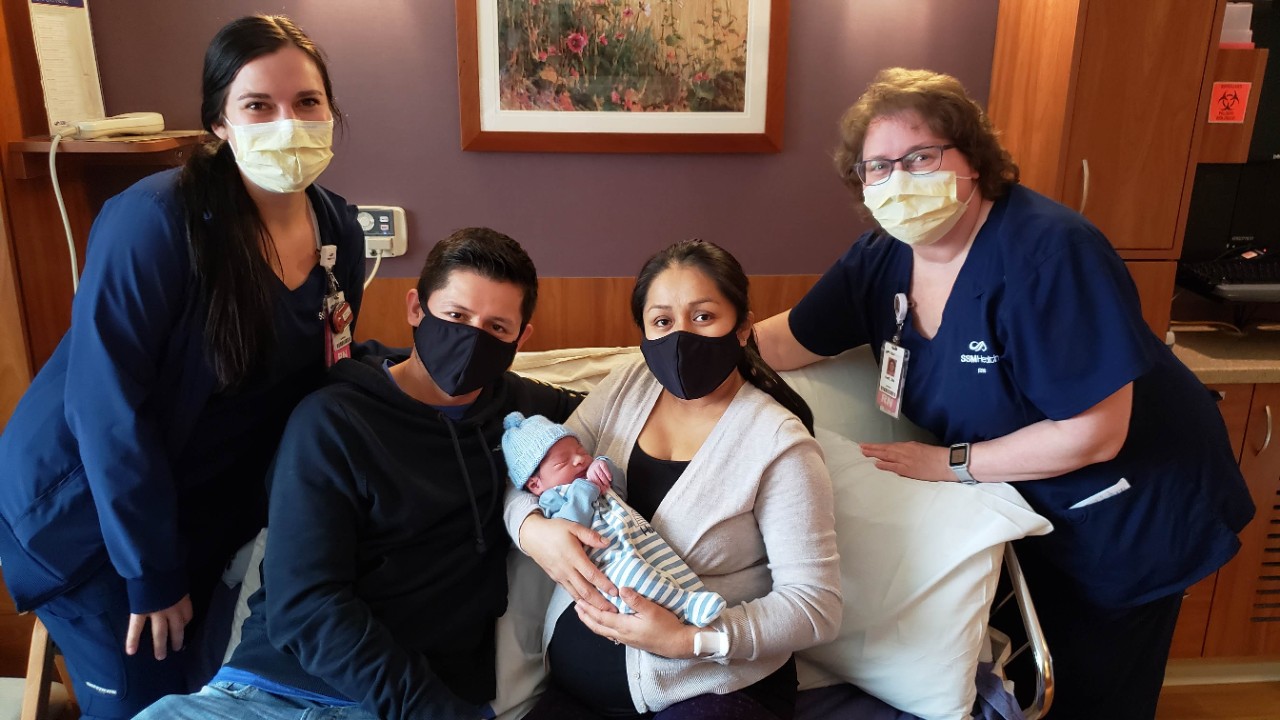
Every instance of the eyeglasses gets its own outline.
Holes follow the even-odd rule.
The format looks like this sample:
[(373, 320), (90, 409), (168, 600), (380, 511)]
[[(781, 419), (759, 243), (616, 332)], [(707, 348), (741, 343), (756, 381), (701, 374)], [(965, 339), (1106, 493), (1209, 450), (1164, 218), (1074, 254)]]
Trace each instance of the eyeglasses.
[(854, 163), (853, 170), (864, 186), (872, 186), (880, 184), (888, 180), (897, 164), (901, 163), (903, 169), (913, 175), (925, 175), (936, 171), (940, 168), (944, 150), (956, 148), (954, 144), (943, 144), (918, 148), (907, 154), (896, 159), (872, 158)]

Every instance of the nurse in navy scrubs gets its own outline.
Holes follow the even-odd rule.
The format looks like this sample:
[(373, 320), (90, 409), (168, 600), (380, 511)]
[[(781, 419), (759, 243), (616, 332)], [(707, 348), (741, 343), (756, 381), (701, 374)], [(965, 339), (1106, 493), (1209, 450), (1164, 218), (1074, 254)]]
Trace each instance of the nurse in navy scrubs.
[(252, 16), (234, 20), (216, 34), (205, 56), (201, 113), (204, 128), (215, 138), (180, 167), (147, 177), (107, 202), (94, 222), (69, 330), (23, 397), (0, 438), (0, 546), (5, 582), (19, 609), (35, 611), (66, 658), (84, 720), (130, 718), (156, 699), (205, 680), (201, 637), (218, 635), (207, 611), (228, 559), (266, 523), (265, 473), (292, 407), (323, 381), (326, 366), (350, 351), (350, 332), (362, 298), (364, 237), (349, 203), (314, 182), (329, 164), (336, 109), (325, 60), (314, 42), (285, 16)]
[(1057, 694), (1049, 718), (1153, 718), (1183, 591), (1230, 559), (1240, 546), (1236, 536), (1255, 511), (1212, 396), (1146, 326), (1135, 285), (1106, 238), (1081, 215), (1018, 184), (1018, 168), (1000, 145), (990, 121), (955, 78), (926, 71), (882, 70), (844, 118), (836, 163), (844, 181), (880, 226), (862, 235), (793, 309), (756, 325), (763, 358), (776, 369), (791, 369), (870, 343), (883, 369), (897, 379), (898, 396), (880, 400), (939, 437), (940, 447), (915, 442), (862, 445), (879, 467), (922, 481), (1015, 482), (1026, 500), (1056, 526), (1049, 536), (1021, 541), (1019, 550), (1054, 660)]

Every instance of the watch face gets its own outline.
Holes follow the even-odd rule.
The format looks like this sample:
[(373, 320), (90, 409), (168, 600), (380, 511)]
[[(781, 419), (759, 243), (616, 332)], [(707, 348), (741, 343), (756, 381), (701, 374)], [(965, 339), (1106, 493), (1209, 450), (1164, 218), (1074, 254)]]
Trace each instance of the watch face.
[(950, 447), (949, 464), (954, 467), (963, 465), (967, 462), (968, 452), (968, 446), (960, 445)]

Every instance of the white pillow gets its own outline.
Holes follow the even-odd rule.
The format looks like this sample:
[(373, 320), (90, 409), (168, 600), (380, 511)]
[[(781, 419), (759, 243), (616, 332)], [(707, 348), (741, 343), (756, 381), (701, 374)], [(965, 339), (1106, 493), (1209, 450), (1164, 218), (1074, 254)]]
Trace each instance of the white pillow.
[(578, 348), (518, 353), (510, 369), (517, 374), (576, 391), (590, 391), (614, 369), (627, 363), (640, 354), (639, 346), (609, 348)]
[(230, 637), (224, 654), (223, 663), (229, 661), (242, 636), (242, 624), (250, 615), (248, 600), (259, 588), (261, 584), (260, 568), (264, 555), (268, 530), (264, 527), (255, 538), (242, 546), (230, 563), (223, 576), (223, 580), (227, 586), (233, 588), (239, 583), (240, 587), (233, 613)]
[[(845, 437), (861, 441), (885, 442), (915, 440), (934, 443), (932, 436), (904, 418), (897, 420), (876, 409), (875, 390), (878, 383), (877, 367), (870, 346), (862, 346), (803, 368), (779, 373), (804, 399), (814, 414), (816, 424)], [(627, 363), (640, 354), (638, 346), (611, 348), (578, 348), (518, 353), (511, 369), (516, 373), (573, 390), (589, 391), (613, 369)]]
[(497, 697), (490, 703), (497, 720), (511, 720), (522, 717), (530, 710), (542, 692), (547, 673), (544, 665), (542, 649), (543, 620), (555, 585), (533, 560), (514, 548), (508, 554), (507, 567), (509, 587), (507, 612), (498, 620), (496, 630), (496, 653)]
[(870, 346), (862, 346), (797, 370), (779, 373), (805, 400), (814, 414), (816, 426), (826, 428), (844, 437), (863, 442), (921, 441), (933, 444), (937, 442), (929, 433), (904, 418), (895, 419), (876, 408), (875, 395), (878, 384), (878, 369)]
[(927, 720), (968, 719), (976, 694), (974, 678), (1005, 542), (1028, 535), (1044, 534), (1052, 529), (1048, 521), (1034, 512), (1009, 484), (966, 485), (915, 481), (876, 468), (853, 441), (819, 427), (817, 435), (832, 478), (844, 600), (843, 620), (839, 636), (828, 644), (799, 652), (797, 657), (843, 681), (849, 682), (899, 709)]

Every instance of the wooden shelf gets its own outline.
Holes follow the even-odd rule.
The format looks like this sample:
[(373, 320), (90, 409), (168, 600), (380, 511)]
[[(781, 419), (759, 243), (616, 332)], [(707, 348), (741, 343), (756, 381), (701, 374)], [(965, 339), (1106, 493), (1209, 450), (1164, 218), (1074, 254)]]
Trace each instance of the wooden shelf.
[[(191, 151), (205, 139), (205, 133), (141, 140), (64, 140), (58, 144), (58, 159), (73, 158), (75, 162), (123, 165), (177, 166), (183, 163)], [(14, 177), (24, 179), (48, 176), (48, 154), (52, 144), (51, 139), (40, 137), (9, 142), (10, 167)]]

